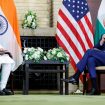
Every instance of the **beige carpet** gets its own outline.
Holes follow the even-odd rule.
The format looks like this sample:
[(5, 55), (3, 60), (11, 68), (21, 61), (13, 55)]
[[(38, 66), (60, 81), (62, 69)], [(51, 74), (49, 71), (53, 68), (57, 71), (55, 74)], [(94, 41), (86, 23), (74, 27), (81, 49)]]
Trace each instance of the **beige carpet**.
[(50, 94), (52, 95), (41, 94), (37, 95), (39, 94), (35, 94), (31, 95), (21, 95), (5, 96), (0, 96), (0, 105), (104, 105), (105, 103), (105, 96), (103, 95), (98, 96), (94, 96), (78, 95), (62, 95)]

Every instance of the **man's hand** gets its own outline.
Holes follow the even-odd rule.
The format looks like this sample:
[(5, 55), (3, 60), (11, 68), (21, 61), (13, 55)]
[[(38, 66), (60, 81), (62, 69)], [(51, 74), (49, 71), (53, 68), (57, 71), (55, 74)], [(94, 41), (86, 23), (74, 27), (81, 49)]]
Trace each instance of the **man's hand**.
[(104, 33), (100, 42), (100, 46), (101, 44), (102, 46), (105, 41), (105, 35)]
[(0, 50), (1, 52), (6, 51), (2, 48), (0, 48)]
[(6, 50), (2, 48), (0, 48), (0, 55), (7, 54), (12, 58), (12, 54)]
[(103, 34), (102, 38), (105, 42), (105, 34)]

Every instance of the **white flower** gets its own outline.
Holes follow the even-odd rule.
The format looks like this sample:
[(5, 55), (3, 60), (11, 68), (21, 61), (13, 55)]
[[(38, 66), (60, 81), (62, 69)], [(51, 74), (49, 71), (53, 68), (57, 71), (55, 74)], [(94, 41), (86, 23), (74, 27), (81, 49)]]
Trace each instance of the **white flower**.
[(58, 52), (57, 57), (63, 57), (62, 53), (60, 52)]
[(24, 48), (24, 49), (23, 53), (27, 53), (27, 49), (29, 48)]
[(28, 48), (27, 51), (31, 51), (31, 48)]
[(68, 54), (64, 52), (65, 51), (61, 48), (54, 48), (47, 51), (47, 52), (42, 49), (43, 48), (38, 47), (36, 48), (33, 47), (29, 48), (24, 48), (24, 51), (23, 52), (25, 56), (25, 60), (34, 60), (35, 62), (39, 62), (41, 60), (56, 60), (62, 62), (69, 61), (69, 57), (70, 58)]
[(31, 15), (32, 19), (34, 19), (35, 21), (33, 14), (32, 17)]
[(40, 58), (40, 54), (34, 53), (33, 58), (37, 59)]
[(34, 52), (36, 50), (34, 49), (36, 48), (32, 47), (30, 48), (29, 48), (31, 52)]
[(27, 16), (28, 25), (29, 23), (30, 25), (32, 21), (32, 17), (31, 16)]
[(52, 54), (55, 55), (56, 54), (56, 50), (54, 50), (56, 49), (52, 50)]
[(44, 60), (47, 60), (47, 58), (48, 57), (44, 56)]
[(28, 60), (28, 55), (25, 55), (25, 60)]
[(22, 24), (22, 28), (27, 28), (36, 29), (37, 28), (37, 24), (36, 13), (32, 12), (34, 11), (29, 11), (25, 14), (24, 19)]
[(40, 51), (36, 51), (36, 54), (39, 55), (40, 55)]
[(35, 62), (39, 62), (39, 61), (44, 59), (44, 55), (43, 48), (42, 50), (39, 46), (38, 48), (31, 47), (29, 48), (24, 48), (23, 54), (24, 52), (25, 56), (25, 60), (34, 60)]
[(53, 56), (49, 53), (46, 54), (46, 55), (48, 59), (51, 59)]
[(32, 22), (32, 28), (35, 28), (36, 26), (35, 22)]
[(43, 49), (39, 47), (36, 48), (41, 52), (43, 52)]
[(46, 55), (47, 59), (52, 60), (57, 60), (61, 62), (68, 61), (69, 61), (69, 57), (62, 48), (58, 47), (60, 48), (55, 48), (48, 50), (47, 54)]
[(66, 53), (67, 59), (68, 62), (70, 58), (69, 54)]

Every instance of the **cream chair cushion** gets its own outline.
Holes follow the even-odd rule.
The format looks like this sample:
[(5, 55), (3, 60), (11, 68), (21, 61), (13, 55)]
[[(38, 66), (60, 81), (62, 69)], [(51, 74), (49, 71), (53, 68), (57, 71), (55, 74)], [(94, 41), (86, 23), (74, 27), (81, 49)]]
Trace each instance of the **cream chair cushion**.
[(97, 69), (95, 70), (105, 70), (105, 66), (99, 66), (95, 68)]

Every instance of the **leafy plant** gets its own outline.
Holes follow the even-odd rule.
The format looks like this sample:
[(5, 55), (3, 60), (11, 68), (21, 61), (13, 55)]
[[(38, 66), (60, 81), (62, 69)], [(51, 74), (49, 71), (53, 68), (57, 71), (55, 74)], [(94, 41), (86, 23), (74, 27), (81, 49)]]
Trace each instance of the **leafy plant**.
[(24, 51), (23, 52), (25, 56), (25, 60), (34, 60), (36, 62), (40, 62), (40, 60), (49, 60), (58, 61), (62, 62), (69, 61), (69, 55), (66, 53), (65, 52), (62, 48), (58, 47), (60, 48), (54, 48), (47, 51), (44, 51), (42, 48), (38, 47), (36, 48), (33, 47), (29, 48), (24, 48)]
[(32, 11), (27, 11), (27, 12), (24, 17), (23, 23), (22, 24), (22, 28), (26, 28), (35, 29), (37, 28), (37, 22), (36, 13)]

